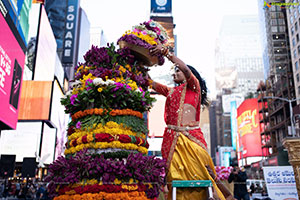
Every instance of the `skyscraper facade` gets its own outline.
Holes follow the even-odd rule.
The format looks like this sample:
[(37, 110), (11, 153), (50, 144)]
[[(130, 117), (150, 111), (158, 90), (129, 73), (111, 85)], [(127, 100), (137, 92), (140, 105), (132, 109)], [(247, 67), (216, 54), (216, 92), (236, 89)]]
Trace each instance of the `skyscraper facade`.
[[(265, 6), (265, 1), (259, 0), (258, 2), (259, 14), (261, 18), (261, 35), (264, 60), (265, 84), (261, 84), (258, 89), (259, 93), (258, 99), (262, 106), (259, 109), (261, 120), (263, 123), (261, 135), (262, 135), (262, 149), (268, 153), (268, 159), (277, 159), (279, 165), (287, 164), (287, 154), (282, 144), (283, 139), (291, 134), (290, 128), (291, 124), (289, 102), (282, 100), (283, 99), (295, 99), (295, 94), (292, 64), (289, 39), (287, 16), (286, 8), (283, 6), (279, 6), (271, 3), (285, 3), (285, 1), (268, 1), (269, 6)], [(294, 37), (296, 41), (296, 33)], [(297, 103), (293, 102), (293, 106)], [(277, 98), (283, 98), (281, 100)]]
[(216, 86), (218, 91), (222, 91), (222, 89), (229, 89), (234, 93), (241, 93), (246, 96), (249, 93), (255, 93), (258, 84), (263, 78), (263, 70), (259, 28), (258, 16), (251, 16), (233, 15), (231, 16), (225, 16), (223, 19), (219, 35), (215, 52), (216, 72)]

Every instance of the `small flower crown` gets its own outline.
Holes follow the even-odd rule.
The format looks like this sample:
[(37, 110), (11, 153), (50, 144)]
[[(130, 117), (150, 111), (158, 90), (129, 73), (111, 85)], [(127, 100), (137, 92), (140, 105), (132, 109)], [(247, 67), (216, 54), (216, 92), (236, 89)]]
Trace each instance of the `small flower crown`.
[(155, 21), (150, 19), (149, 21), (141, 23), (142, 24), (133, 27), (133, 30), (141, 33), (146, 34), (157, 39), (162, 43), (167, 43), (167, 42), (169, 38), (166, 31), (162, 25)]

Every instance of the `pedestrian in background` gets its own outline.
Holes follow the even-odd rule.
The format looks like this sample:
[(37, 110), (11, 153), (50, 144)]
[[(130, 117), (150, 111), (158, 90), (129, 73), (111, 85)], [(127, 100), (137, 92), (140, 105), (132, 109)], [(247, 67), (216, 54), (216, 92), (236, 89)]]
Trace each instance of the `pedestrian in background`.
[(248, 178), (246, 173), (245, 170), (240, 170), (240, 168), (236, 165), (235, 165), (231, 172), (230, 177), (229, 175), (228, 182), (230, 183), (234, 181), (234, 198), (236, 198), (238, 200), (250, 200), (250, 198), (246, 185), (246, 181)]

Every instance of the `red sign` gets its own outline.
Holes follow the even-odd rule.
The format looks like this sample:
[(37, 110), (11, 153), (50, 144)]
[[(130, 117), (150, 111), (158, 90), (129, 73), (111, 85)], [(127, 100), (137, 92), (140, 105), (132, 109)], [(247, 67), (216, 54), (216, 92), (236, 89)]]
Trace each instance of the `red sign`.
[(21, 90), (22, 76), (24, 67), (25, 55), (11, 30), (1, 13), (0, 16), (0, 71), (0, 121), (5, 124), (11, 128), (15, 130), (18, 118), (18, 113), (19, 101)]
[[(258, 102), (256, 98), (252, 99), (247, 99), (238, 107), (237, 112), (237, 118), (238, 134), (239, 140), (238, 145), (238, 149), (242, 149), (241, 150), (239, 154), (239, 159), (243, 158), (250, 157), (261, 156), (262, 154), (261, 142), (260, 131), (259, 115), (258, 106)], [(241, 152), (244, 153), (241, 156)]]

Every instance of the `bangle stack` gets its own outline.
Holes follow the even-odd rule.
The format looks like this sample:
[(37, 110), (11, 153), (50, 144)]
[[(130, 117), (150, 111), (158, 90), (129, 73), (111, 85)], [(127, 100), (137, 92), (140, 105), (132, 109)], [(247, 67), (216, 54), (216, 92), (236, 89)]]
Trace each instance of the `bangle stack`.
[(167, 47), (163, 46), (161, 50), (161, 54), (165, 56), (167, 56), (169, 53), (169, 49)]
[(214, 181), (217, 182), (219, 180), (217, 176), (215, 176)]

